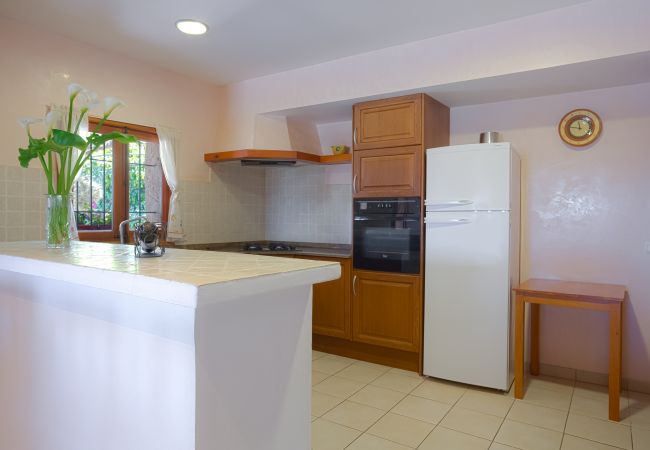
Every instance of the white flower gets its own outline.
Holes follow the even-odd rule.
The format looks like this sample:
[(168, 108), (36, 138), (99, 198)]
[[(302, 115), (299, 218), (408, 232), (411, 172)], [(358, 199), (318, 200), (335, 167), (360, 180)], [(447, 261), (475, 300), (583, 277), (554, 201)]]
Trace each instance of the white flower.
[(119, 99), (112, 97), (106, 97), (104, 100), (104, 115), (105, 117), (109, 115), (117, 108), (123, 106), (125, 106), (125, 103)]
[(52, 109), (47, 113), (45, 117), (44, 122), (47, 128), (48, 132), (52, 130), (53, 127), (58, 126), (61, 122), (62, 117), (61, 112), (57, 109)]
[(78, 103), (77, 105), (79, 109), (84, 109), (88, 110), (93, 109), (99, 106), (100, 102), (99, 102), (97, 94), (95, 92), (85, 89), (79, 92), (78, 99)]
[(26, 117), (18, 120), (19, 124), (24, 128), (27, 130), (27, 134), (31, 136), (30, 131), (30, 125), (43, 122), (43, 119), (40, 118)]
[(84, 88), (79, 84), (75, 83), (71, 83), (68, 87), (68, 96), (71, 97), (76, 97), (80, 92), (84, 90)]

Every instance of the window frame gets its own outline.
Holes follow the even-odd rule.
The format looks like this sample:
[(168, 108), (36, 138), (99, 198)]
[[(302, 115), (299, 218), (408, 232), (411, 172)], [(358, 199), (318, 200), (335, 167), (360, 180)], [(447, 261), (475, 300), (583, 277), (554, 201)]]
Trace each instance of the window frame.
[[(128, 218), (129, 214), (128, 179), (128, 162), (127, 151), (128, 145), (112, 140), (113, 152), (113, 217), (111, 230), (78, 230), (79, 240), (86, 241), (119, 242), (119, 223)], [(96, 117), (89, 117), (89, 130), (104, 134), (111, 132), (119, 132), (131, 134), (142, 141), (150, 142), (159, 144), (156, 128), (111, 120), (106, 120), (100, 129), (96, 129), (101, 119)], [(161, 220), (166, 223), (168, 215), (171, 192), (163, 171), (162, 176), (162, 203)], [(128, 241), (132, 242), (132, 237), (129, 232)]]

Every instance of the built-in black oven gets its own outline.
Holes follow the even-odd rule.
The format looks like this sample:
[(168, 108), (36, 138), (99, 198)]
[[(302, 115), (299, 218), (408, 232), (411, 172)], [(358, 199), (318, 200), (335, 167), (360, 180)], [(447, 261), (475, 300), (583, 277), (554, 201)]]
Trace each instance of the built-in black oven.
[(408, 198), (378, 198), (354, 199), (353, 252), (354, 268), (389, 272), (410, 273), (418, 273), (420, 266), (420, 197), (410, 197)]

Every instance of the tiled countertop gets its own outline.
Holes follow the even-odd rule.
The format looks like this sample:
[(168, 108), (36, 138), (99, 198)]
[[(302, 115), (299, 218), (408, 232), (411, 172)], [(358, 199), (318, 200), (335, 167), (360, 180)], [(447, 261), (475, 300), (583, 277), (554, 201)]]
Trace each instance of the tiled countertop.
[[(193, 297), (195, 301), (186, 306), (195, 306), (200, 287), (212, 288), (218, 285), (228, 286), (229, 295), (234, 293), (233, 283), (249, 281), (246, 285), (239, 286), (244, 290), (252, 281), (257, 284), (274, 276), (282, 276), (282, 283), (271, 281), (272, 286), (287, 286), (317, 282), (335, 279), (340, 272), (340, 266), (334, 262), (272, 257), (239, 253), (212, 251), (208, 252), (169, 248), (163, 257), (149, 258), (135, 258), (133, 246), (102, 243), (74, 242), (69, 249), (46, 249), (43, 241), (0, 243), (0, 269), (123, 292), (180, 304), (180, 298)], [(209, 289), (213, 294), (216, 289)]]

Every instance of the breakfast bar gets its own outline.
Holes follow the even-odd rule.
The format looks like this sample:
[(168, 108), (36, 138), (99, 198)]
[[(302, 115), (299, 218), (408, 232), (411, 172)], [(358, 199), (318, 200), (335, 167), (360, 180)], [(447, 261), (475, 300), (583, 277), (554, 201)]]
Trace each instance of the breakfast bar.
[(42, 242), (0, 243), (0, 448), (16, 450), (141, 450), (145, 449), (168, 450), (278, 450), (310, 448), (311, 285), (340, 277), (339, 263), (241, 254), (170, 249), (160, 258), (135, 258), (132, 246), (76, 242), (68, 249), (47, 250)]

